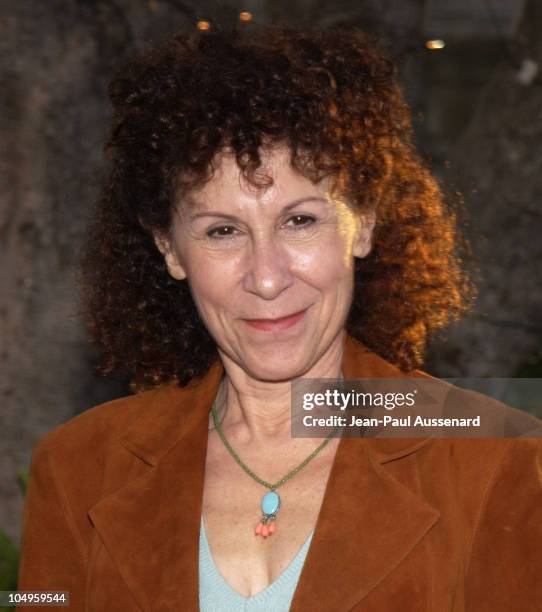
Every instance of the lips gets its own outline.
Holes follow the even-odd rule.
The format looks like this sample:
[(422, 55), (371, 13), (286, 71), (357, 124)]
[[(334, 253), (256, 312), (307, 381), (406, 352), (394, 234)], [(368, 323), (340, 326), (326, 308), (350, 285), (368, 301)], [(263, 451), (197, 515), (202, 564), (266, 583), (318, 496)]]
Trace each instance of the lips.
[(290, 315), (276, 319), (245, 319), (245, 322), (252, 327), (264, 331), (278, 331), (292, 327), (304, 317), (307, 309), (291, 314)]

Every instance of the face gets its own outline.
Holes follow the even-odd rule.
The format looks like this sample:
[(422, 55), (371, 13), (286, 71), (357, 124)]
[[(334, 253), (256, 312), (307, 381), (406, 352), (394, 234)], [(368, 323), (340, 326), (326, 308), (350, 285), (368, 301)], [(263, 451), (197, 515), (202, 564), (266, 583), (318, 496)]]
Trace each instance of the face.
[(178, 280), (187, 279), (200, 316), (216, 343), (225, 365), (234, 363), (255, 379), (269, 381), (287, 380), (308, 373), (340, 339), (352, 300), (353, 282), (353, 257), (364, 257), (369, 253), (373, 219), (356, 216), (344, 202), (330, 195), (328, 181), (314, 184), (290, 167), (288, 149), (276, 148), (262, 152), (263, 169), (273, 177), (273, 185), (260, 191), (243, 181), (234, 158), (224, 154), (212, 179), (201, 189), (190, 194), (190, 201), (181, 202), (175, 211), (169, 238), (156, 240), (172, 276)]

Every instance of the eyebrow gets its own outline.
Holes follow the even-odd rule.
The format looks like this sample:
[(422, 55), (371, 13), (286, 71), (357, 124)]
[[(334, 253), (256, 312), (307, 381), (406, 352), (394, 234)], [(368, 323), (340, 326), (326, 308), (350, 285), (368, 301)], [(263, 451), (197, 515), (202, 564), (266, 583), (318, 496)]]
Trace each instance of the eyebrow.
[[(189, 220), (193, 220), (198, 218), (210, 216), (223, 218), (235, 221), (239, 220), (237, 216), (217, 211), (205, 209), (205, 210), (191, 214), (189, 214)], [(316, 196), (309, 196), (294, 200), (284, 207), (281, 211), (281, 214), (301, 204), (312, 201), (318, 201), (326, 203), (328, 202), (325, 198)], [(197, 206), (198, 206), (193, 200), (192, 202)]]

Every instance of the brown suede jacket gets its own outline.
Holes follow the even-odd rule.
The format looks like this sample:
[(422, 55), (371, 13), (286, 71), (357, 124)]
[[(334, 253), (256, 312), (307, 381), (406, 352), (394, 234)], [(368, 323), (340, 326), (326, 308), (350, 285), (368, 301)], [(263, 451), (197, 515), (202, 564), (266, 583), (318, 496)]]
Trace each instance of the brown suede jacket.
[[(344, 438), (340, 441), (309, 551), (292, 602), (291, 611), (427, 612), (533, 612), (542, 610), (542, 440), (534, 438), (437, 439), (429, 438)], [(209, 412), (224, 371), (218, 361), (201, 382), (183, 389), (170, 385), (107, 403), (84, 412), (46, 435), (35, 448), (24, 516), (19, 590), (68, 590), (71, 596), (70, 610), (91, 612), (136, 611), (177, 612), (198, 610), (198, 545)], [(346, 379), (378, 377), (393, 378), (406, 375), (346, 335), (342, 370)]]

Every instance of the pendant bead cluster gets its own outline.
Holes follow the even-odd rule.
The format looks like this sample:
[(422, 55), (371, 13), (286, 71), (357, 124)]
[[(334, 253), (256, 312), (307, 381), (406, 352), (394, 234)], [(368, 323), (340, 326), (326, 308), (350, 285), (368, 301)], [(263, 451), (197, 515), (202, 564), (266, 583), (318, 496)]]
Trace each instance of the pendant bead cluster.
[(281, 502), (280, 497), (276, 491), (272, 490), (264, 495), (261, 502), (262, 517), (255, 529), (255, 535), (260, 535), (265, 538), (275, 533), (276, 527), (275, 519), (280, 507)]

